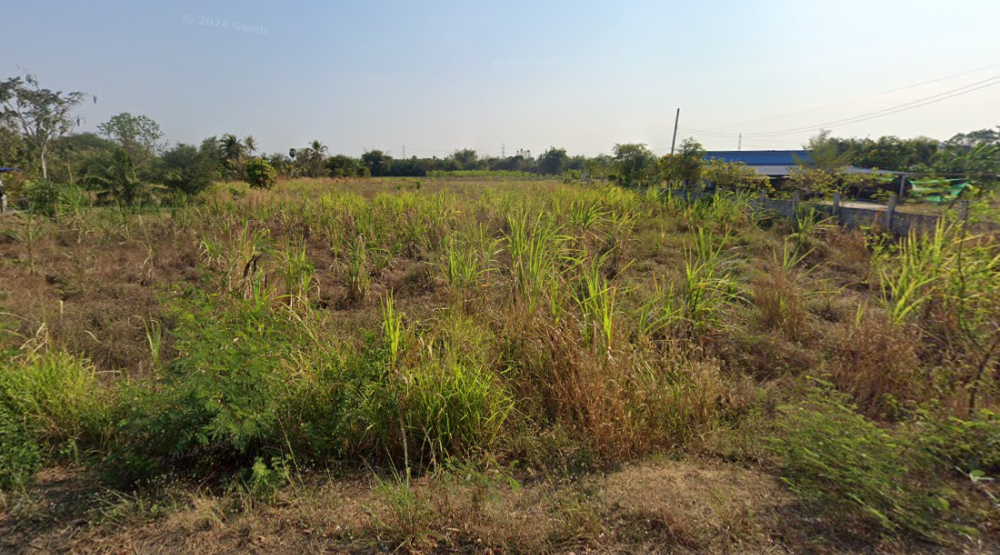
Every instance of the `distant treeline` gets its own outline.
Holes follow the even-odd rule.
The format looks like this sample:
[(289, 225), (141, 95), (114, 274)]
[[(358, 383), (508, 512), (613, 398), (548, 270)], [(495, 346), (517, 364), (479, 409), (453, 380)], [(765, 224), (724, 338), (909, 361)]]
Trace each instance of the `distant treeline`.
[[(550, 147), (535, 157), (530, 150), (517, 150), (510, 156), (482, 156), (473, 149), (460, 149), (445, 157), (396, 158), (379, 149), (366, 150), (359, 158), (331, 152), (319, 139), (303, 147), (275, 153), (262, 153), (254, 136), (237, 137), (234, 133), (206, 138), (198, 145), (166, 143), (158, 123), (145, 116), (122, 113), (99, 125), (97, 132), (76, 133), (78, 107), (91, 96), (80, 92), (64, 93), (43, 88), (32, 75), (0, 81), (0, 166), (22, 167), (24, 172), (3, 180), (15, 189), (21, 184), (40, 181), (81, 186), (117, 202), (139, 203), (158, 187), (194, 195), (216, 180), (246, 180), (255, 186), (270, 187), (278, 176), (323, 178), (400, 176), (405, 177), (474, 177), (511, 179), (538, 176), (587, 177), (612, 180), (623, 185), (649, 185), (666, 182), (694, 185), (704, 181), (760, 186), (749, 168), (705, 162), (705, 151), (695, 140), (683, 141), (675, 156), (657, 157), (646, 145), (637, 143), (615, 144), (612, 153), (594, 156), (570, 155), (565, 148)], [(846, 166), (908, 171), (931, 176), (958, 176), (993, 182), (1000, 171), (1000, 127), (956, 135), (947, 141), (922, 138), (840, 139), (823, 132), (806, 145), (813, 166), (833, 176)], [(814, 174), (799, 180), (808, 189), (817, 180), (840, 186), (842, 179)], [(43, 187), (39, 190), (48, 195), (52, 187)]]

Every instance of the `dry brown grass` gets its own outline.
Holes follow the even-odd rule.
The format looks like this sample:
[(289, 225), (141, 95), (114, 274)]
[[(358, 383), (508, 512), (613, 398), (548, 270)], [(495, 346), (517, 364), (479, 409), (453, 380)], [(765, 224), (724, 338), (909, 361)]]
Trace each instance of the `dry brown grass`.
[[(866, 539), (832, 526), (836, 519), (805, 510), (770, 474), (705, 460), (679, 462), (660, 460), (630, 466), (606, 475), (593, 474), (574, 481), (529, 479), (518, 487), (496, 475), (456, 470), (414, 480), (408, 489), (419, 502), (419, 518), (402, 521), (398, 506), (367, 475), (311, 476), (285, 488), (274, 502), (247, 509), (234, 494), (214, 494), (178, 484), (158, 497), (110, 496), (91, 489), (85, 476), (63, 470), (48, 471), (33, 491), (47, 493), (13, 512), (0, 513), (0, 551), (7, 553), (114, 553), (131, 554), (252, 552), (274, 554), (329, 553), (677, 553), (940, 553), (939, 547), (899, 540)], [(994, 543), (967, 543), (966, 552), (987, 552)]]
[(872, 309), (859, 320), (842, 323), (833, 329), (829, 338), (829, 349), (833, 358), (830, 368), (831, 379), (838, 388), (851, 394), (862, 411), (875, 418), (890, 419), (899, 417), (903, 402), (927, 400), (927, 376), (921, 374), (921, 365), (913, 335), (893, 325), (876, 309)]
[[(361, 332), (381, 329), (380, 297), (391, 290), (413, 338), (423, 333), (431, 347), (454, 311), (470, 318), (491, 337), (480, 357), (517, 401), (499, 449), (471, 454), (487, 468), (510, 463), (524, 484), (520, 489), (483, 471), (428, 469), (406, 490), (379, 488), (372, 474), (354, 469), (334, 479), (307, 473), (268, 504), (234, 493), (209, 492), (183, 483), (136, 495), (103, 491), (85, 476), (46, 470), (30, 494), (0, 512), (0, 551), (97, 553), (364, 552), (386, 551), (507, 553), (800, 552), (909, 551), (875, 537), (859, 537), (833, 530), (825, 519), (796, 505), (775, 477), (760, 446), (776, 404), (795, 399), (804, 375), (824, 375), (853, 396), (867, 416), (890, 420), (899, 416), (898, 402), (927, 399), (927, 356), (901, 328), (892, 327), (874, 305), (870, 252), (861, 233), (824, 228), (801, 268), (778, 270), (771, 253), (785, 239), (772, 232), (753, 229), (734, 238), (724, 253), (743, 297), (725, 308), (721, 324), (695, 337), (638, 337), (634, 316), (653, 280), (674, 281), (682, 272), (690, 231), (669, 213), (638, 219), (631, 237), (588, 236), (574, 243), (598, 253), (614, 242), (616, 259), (602, 276), (621, 286), (619, 320), (610, 351), (588, 338), (567, 284), (566, 311), (558, 320), (543, 306), (534, 312), (509, 299), (509, 254), (499, 254), (493, 280), (460, 308), (440, 276), (440, 251), (423, 244), (403, 247), (373, 279), (366, 295), (351, 294), (343, 262), (319, 223), (306, 220), (300, 207), (333, 191), (353, 193), (370, 200), (380, 193), (417, 190), (413, 180), (371, 180), (286, 182), (270, 193), (222, 186), (198, 208), (200, 217), (183, 224), (165, 211), (140, 217), (105, 235), (68, 224), (45, 224), (42, 238), (30, 247), (0, 233), (0, 303), (17, 335), (5, 336), (3, 347), (17, 347), (44, 326), (55, 345), (91, 359), (106, 376), (155, 377), (145, 324), (155, 319), (170, 331), (169, 304), (189, 287), (212, 292), (216, 287), (201, 261), (199, 240), (208, 236), (230, 241), (244, 214), (251, 229), (267, 229), (272, 244), (302, 239), (318, 287), (310, 298), (317, 328), (331, 344), (365, 348)], [(423, 180), (418, 194), (454, 194), (465, 210), (430, 232), (437, 240), (473, 218), (500, 238), (508, 225), (500, 208), (477, 202), (482, 196), (513, 192), (541, 197), (567, 188), (557, 183), (463, 183)], [(260, 268), (275, 274), (281, 261), (270, 251), (259, 258)], [(651, 462), (665, 454), (686, 460)], [(858, 321), (858, 304), (872, 305)], [(163, 360), (171, 358), (168, 332)], [(292, 207), (286, 212), (273, 209), (276, 202)]]

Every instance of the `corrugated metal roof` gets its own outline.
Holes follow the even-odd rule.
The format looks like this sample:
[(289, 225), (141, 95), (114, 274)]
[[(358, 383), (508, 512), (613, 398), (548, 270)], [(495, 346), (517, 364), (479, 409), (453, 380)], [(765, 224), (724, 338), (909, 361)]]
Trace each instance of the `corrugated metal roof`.
[(796, 157), (800, 160), (809, 160), (808, 152), (804, 150), (768, 150), (766, 151), (710, 151), (705, 154), (705, 159), (719, 159), (728, 162), (742, 162), (751, 166), (792, 166), (796, 164)]
[(748, 165), (759, 173), (769, 177), (781, 177), (790, 175), (791, 169), (795, 165)]

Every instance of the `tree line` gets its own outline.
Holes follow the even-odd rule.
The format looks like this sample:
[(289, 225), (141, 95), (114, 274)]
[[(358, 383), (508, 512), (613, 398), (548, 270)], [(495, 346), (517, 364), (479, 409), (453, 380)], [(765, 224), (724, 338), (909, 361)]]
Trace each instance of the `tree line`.
[[(119, 113), (97, 127), (97, 132), (77, 132), (81, 121), (75, 114), (83, 103), (97, 98), (82, 92), (62, 92), (44, 88), (32, 74), (0, 81), (0, 164), (25, 169), (19, 180), (45, 194), (57, 183), (77, 185), (95, 191), (99, 198), (133, 205), (158, 193), (195, 195), (217, 180), (240, 180), (258, 187), (271, 187), (279, 176), (294, 178), (421, 177), (449, 172), (513, 172), (579, 178), (605, 179), (627, 186), (659, 185), (666, 182), (686, 188), (706, 181), (725, 187), (768, 188), (767, 180), (746, 166), (706, 159), (706, 152), (697, 142), (687, 139), (673, 155), (658, 157), (644, 143), (615, 144), (611, 155), (570, 156), (564, 148), (551, 147), (536, 156), (529, 150), (517, 150), (512, 156), (484, 156), (472, 149), (458, 149), (448, 156), (396, 158), (386, 151), (371, 148), (358, 157), (332, 153), (320, 140), (284, 152), (262, 153), (255, 137), (226, 134), (205, 138), (200, 144), (168, 144), (159, 125), (148, 116)], [(931, 176), (961, 176), (994, 182), (1000, 171), (1000, 127), (959, 134), (944, 142), (928, 138), (901, 139), (891, 136), (876, 139), (836, 138), (823, 131), (803, 146), (810, 152), (806, 164), (831, 175), (846, 166), (915, 172)], [(797, 181), (805, 187), (816, 186), (817, 175), (802, 171)]]

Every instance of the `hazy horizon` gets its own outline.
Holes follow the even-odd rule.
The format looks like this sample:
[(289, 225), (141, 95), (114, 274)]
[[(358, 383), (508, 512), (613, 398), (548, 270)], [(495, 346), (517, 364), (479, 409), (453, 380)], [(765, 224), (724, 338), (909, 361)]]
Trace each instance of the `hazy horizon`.
[(743, 149), (796, 148), (822, 127), (841, 137), (928, 136), (939, 139), (1000, 124), (1000, 63), (993, 26), (1000, 13), (1000, 2), (957, 0), (947, 4), (890, 0), (799, 3), (772, 1), (575, 3), (518, 2), (484, 5), (453, 1), (418, 4), (404, 2), (342, 3), (184, 0), (167, 6), (122, 2), (40, 1), (7, 7), (8, 25), (0, 37), (7, 58), (0, 79), (20, 74), (19, 66), (37, 75), (45, 88), (92, 93), (99, 102), (81, 106), (85, 132), (121, 112), (147, 115), (159, 123), (170, 142), (196, 143), (213, 134), (253, 135), (265, 152), (283, 152), (318, 138), (334, 153), (354, 155), (375, 147), (396, 155), (444, 156), (461, 147), (492, 155), (526, 149), (538, 154), (551, 145), (586, 155), (609, 152), (615, 143), (644, 142), (660, 155), (669, 149), (676, 108), (682, 109), (679, 138), (694, 137), (710, 150), (736, 150), (741, 132)]

